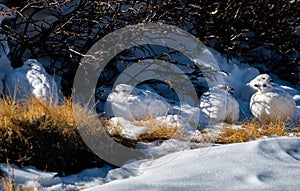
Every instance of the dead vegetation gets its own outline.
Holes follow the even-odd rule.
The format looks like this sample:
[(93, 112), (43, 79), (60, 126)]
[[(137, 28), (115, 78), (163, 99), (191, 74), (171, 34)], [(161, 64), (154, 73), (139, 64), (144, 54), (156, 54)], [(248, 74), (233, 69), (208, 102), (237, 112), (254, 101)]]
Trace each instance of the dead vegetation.
[(225, 144), (243, 142), (247, 142), (249, 141), (258, 139), (269, 136), (299, 136), (299, 127), (293, 126), (290, 131), (288, 127), (288, 126), (292, 126), (292, 125), (280, 120), (278, 121), (266, 124), (262, 124), (259, 122), (253, 119), (253, 120), (243, 123), (240, 127), (234, 128), (226, 126), (223, 127), (218, 135), (215, 139), (215, 142)]
[(172, 138), (177, 139), (181, 139), (183, 136), (184, 127), (183, 127), (179, 125), (171, 125), (166, 122), (159, 121), (154, 118), (150, 116), (148, 116), (148, 117), (142, 120), (138, 121), (139, 120), (134, 121), (134, 125), (146, 127), (147, 131), (147, 133), (143, 135), (139, 138), (139, 141), (150, 140), (164, 139), (168, 139)]
[[(191, 142), (210, 143), (230, 144), (233, 143), (246, 142), (272, 136), (287, 136), (300, 137), (300, 128), (299, 123), (292, 123), (279, 120), (278, 121), (265, 124), (261, 123), (255, 119), (254, 119), (236, 124), (227, 123), (230, 125), (224, 125), (221, 129), (217, 130), (212, 129), (208, 128), (201, 130), (201, 135), (196, 137), (192, 137)], [(184, 140), (184, 126), (171, 126), (168, 123), (159, 121), (156, 118), (148, 117), (142, 120), (136, 120), (132, 123), (139, 127), (148, 129), (146, 132), (133, 139), (124, 138), (122, 134), (122, 128), (120, 124), (115, 124), (115, 125), (108, 120), (104, 126), (112, 137), (119, 142), (125, 145), (129, 146), (133, 146), (138, 142), (150, 142), (154, 140), (158, 140), (177, 139)]]
[[(21, 105), (7, 99), (0, 100), (0, 162), (5, 163), (7, 159), (9, 163), (13, 163), (19, 166), (32, 165), (42, 170), (53, 171), (67, 174), (77, 172), (88, 167), (97, 166), (101, 166), (105, 163), (91, 152), (82, 140), (74, 120), (72, 107), (72, 103), (69, 99), (65, 101), (60, 105), (51, 106), (42, 100), (34, 99), (22, 100)], [(89, 115), (84, 109), (75, 109), (82, 118), (86, 119), (84, 123), (94, 124)], [(83, 125), (89, 126), (86, 124), (78, 124)]]

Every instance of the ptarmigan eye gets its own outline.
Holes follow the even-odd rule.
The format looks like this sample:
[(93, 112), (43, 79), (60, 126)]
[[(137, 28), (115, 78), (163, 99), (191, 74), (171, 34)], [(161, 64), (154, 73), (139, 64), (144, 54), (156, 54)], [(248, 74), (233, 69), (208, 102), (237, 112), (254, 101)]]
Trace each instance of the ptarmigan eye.
[(267, 85), (265, 84), (263, 84), (263, 87), (267, 87)]

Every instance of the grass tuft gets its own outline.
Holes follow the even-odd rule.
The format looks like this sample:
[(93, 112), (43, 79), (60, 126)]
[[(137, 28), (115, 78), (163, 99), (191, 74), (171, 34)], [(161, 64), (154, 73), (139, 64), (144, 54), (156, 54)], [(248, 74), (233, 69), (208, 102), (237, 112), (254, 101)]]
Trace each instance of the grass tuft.
[(72, 136), (72, 132), (74, 132), (74, 120), (72, 110), (72, 104), (70, 100), (65, 100), (64, 104), (52, 106), (45, 101), (40, 99), (33, 98), (31, 99), (22, 100), (22, 104), (18, 104), (15, 102), (8, 99), (2, 99), (0, 102), (0, 127), (7, 130), (12, 131), (20, 135), (20, 131), (24, 128), (20, 124), (33, 124), (39, 122), (38, 127), (41, 129), (46, 129), (50, 127), (56, 127), (58, 131), (59, 131), (65, 135), (69, 135)]
[(141, 141), (147, 140), (168, 139), (172, 138), (177, 139), (182, 139), (183, 137), (184, 129), (185, 128), (179, 125), (173, 125), (167, 124), (169, 123), (165, 121), (163, 122), (158, 120), (150, 116), (148, 116), (148, 117), (142, 120), (136, 120), (134, 121), (134, 125), (139, 126), (146, 127), (147, 131), (147, 133), (140, 136), (138, 140)]
[(267, 136), (289, 136), (291, 131), (287, 129), (288, 123), (279, 120), (275, 122), (273, 122), (266, 124), (262, 124), (254, 119), (250, 121), (243, 124), (239, 127), (235, 128), (224, 126), (221, 130), (215, 141), (218, 143), (226, 144), (233, 143), (245, 142), (258, 139)]
[[(78, 131), (78, 126), (93, 127), (97, 126), (100, 122), (91, 113), (84, 108), (78, 105), (72, 105), (71, 100), (65, 100), (61, 105), (50, 105), (43, 100), (34, 98), (23, 100), (20, 104), (5, 98), (0, 101), (0, 162), (4, 162), (8, 159), (9, 163), (13, 163), (19, 166), (32, 165), (42, 170), (46, 170), (64, 173), (68, 174), (79, 171), (92, 166), (101, 166), (105, 163), (89, 150), (83, 141)], [(77, 124), (75, 124), (74, 116), (79, 119)], [(75, 113), (73, 116), (73, 107), (75, 107)]]

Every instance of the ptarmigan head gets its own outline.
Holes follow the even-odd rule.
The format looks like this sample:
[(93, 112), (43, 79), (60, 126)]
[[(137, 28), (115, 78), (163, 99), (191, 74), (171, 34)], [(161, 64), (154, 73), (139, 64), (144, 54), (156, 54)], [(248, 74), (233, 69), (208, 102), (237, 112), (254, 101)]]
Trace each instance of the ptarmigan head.
[(258, 83), (254, 84), (254, 88), (258, 90), (259, 93), (264, 93), (271, 92), (273, 91), (273, 87), (271, 83), (270, 85), (270, 83), (261, 81), (262, 82), (256, 82)]
[(40, 71), (45, 72), (45, 70), (41, 63), (39, 62), (35, 59), (29, 59), (25, 61), (23, 65), (23, 68), (29, 70), (36, 70)]
[(124, 92), (122, 93), (128, 93), (133, 92), (131, 91), (135, 88), (133, 86), (125, 84), (120, 84), (116, 86), (114, 91), (118, 93)]
[(221, 93), (226, 94), (230, 94), (234, 93), (232, 92), (234, 89), (232, 87), (224, 85), (216, 85), (218, 86), (213, 86), (215, 87), (211, 88), (211, 92)]
[(273, 81), (270, 75), (266, 74), (261, 74), (259, 75), (252, 80), (248, 83), (250, 86), (254, 87), (255, 85), (256, 84), (260, 82), (273, 82)]
[(261, 82), (269, 83), (273, 82), (272, 77), (267, 74), (261, 74), (257, 76), (252, 80), (244, 86), (242, 92), (240, 96), (241, 100), (244, 101), (249, 102), (251, 98), (252, 95), (258, 91), (258, 87), (256, 87), (254, 86)]

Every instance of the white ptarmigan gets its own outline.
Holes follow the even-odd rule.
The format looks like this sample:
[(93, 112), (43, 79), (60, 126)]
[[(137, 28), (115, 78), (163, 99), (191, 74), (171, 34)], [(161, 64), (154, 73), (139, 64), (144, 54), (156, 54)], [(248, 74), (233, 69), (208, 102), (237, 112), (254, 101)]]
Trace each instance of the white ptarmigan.
[(162, 97), (157, 94), (153, 93), (149, 91), (136, 88), (130, 85), (124, 84), (120, 84), (115, 87), (114, 92), (108, 95), (107, 101), (105, 107), (105, 111), (108, 115), (118, 117), (123, 117), (128, 120), (132, 121), (136, 119), (141, 119), (145, 118), (149, 116), (154, 117), (167, 115), (168, 111), (171, 107), (169, 103)]
[(270, 75), (266, 74), (261, 74), (257, 76), (252, 80), (244, 86), (240, 97), (242, 101), (244, 101), (249, 102), (251, 98), (252, 95), (257, 92), (257, 87), (256, 89), (255, 84), (259, 83), (260, 82), (273, 82), (273, 81)]
[(279, 120), (285, 120), (283, 121), (291, 120), (295, 117), (297, 109), (295, 102), (293, 98), (290, 94), (285, 91), (281, 89), (275, 89), (273, 84), (269, 82), (265, 82), (261, 81), (262, 82), (257, 82), (254, 86), (258, 91), (251, 97), (250, 104), (250, 109), (253, 115), (263, 122), (273, 122)]
[(206, 92), (200, 97), (199, 104), (201, 110), (212, 120), (216, 122), (235, 122), (239, 120), (239, 104), (235, 98), (229, 93), (232, 89), (231, 87), (223, 85), (218, 85), (210, 89), (210, 91)]
[(5, 82), (6, 86), (4, 91), (13, 99), (19, 100), (28, 98), (32, 96), (43, 99), (52, 104), (57, 104), (59, 98), (57, 85), (52, 76), (47, 73), (41, 63), (34, 59), (29, 59), (24, 62), (23, 66), (18, 68), (14, 70), (6, 77)]

